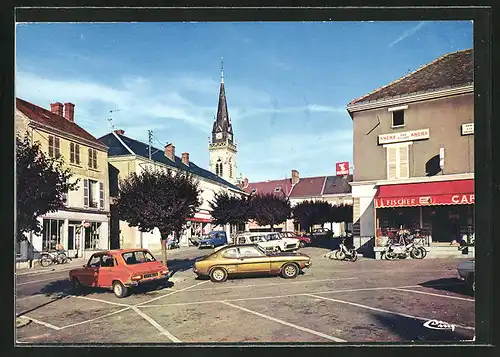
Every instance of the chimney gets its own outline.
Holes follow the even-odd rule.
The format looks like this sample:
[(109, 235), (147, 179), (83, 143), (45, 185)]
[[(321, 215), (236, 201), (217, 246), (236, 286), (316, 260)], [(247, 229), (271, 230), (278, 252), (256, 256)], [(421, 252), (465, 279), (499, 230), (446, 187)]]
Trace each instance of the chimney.
[(164, 151), (166, 158), (167, 156), (170, 160), (175, 162), (175, 146), (171, 143), (167, 143), (169, 144), (165, 145), (165, 151)]
[(114, 133), (121, 135), (124, 135), (125, 132), (123, 131), (125, 130), (119, 129), (115, 130), (114, 129)]
[(185, 152), (183, 153), (182, 154), (182, 162), (187, 166), (189, 166), (189, 153)]
[(55, 102), (57, 103), (52, 103), (50, 104), (51, 110), (51, 112), (60, 116), (63, 116), (63, 104), (59, 102)]
[(64, 116), (68, 121), (73, 122), (74, 122), (74, 109), (75, 105), (72, 103), (68, 102), (64, 104)]
[(248, 178), (246, 176), (243, 181), (243, 188), (247, 188), (249, 184), (248, 182)]
[(296, 170), (292, 170), (291, 174), (292, 178), (291, 179), (292, 185), (294, 185), (298, 183), (299, 181), (299, 172)]

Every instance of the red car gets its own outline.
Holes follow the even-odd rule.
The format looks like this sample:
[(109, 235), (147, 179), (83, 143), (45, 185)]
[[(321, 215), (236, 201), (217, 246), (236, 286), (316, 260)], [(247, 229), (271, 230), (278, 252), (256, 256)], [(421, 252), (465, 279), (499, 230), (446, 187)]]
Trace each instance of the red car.
[(310, 238), (304, 236), (300, 236), (296, 234), (293, 232), (282, 232), (280, 233), (283, 237), (288, 238), (292, 238), (297, 239), (300, 241), (299, 246), (302, 248), (311, 243), (311, 242)]
[(111, 250), (94, 253), (89, 260), (87, 264), (80, 268), (70, 270), (69, 277), (75, 290), (79, 290), (83, 287), (90, 287), (111, 288), (118, 298), (122, 298), (128, 295), (129, 288), (145, 284), (164, 284), (168, 279), (168, 268), (154, 258), (150, 251), (143, 249), (122, 249), (118, 250)]

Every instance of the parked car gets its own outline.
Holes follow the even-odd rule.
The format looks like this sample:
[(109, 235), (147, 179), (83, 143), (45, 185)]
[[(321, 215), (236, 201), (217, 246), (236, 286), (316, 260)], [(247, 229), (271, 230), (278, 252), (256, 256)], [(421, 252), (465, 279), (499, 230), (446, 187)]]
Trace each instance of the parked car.
[(200, 249), (205, 248), (214, 248), (220, 246), (222, 246), (228, 244), (228, 242), (227, 235), (225, 231), (212, 231), (206, 236), (202, 238), (199, 242), (198, 248)]
[(236, 244), (251, 244), (255, 243), (267, 250), (287, 251), (291, 251), (296, 250), (300, 247), (300, 240), (293, 238), (288, 238), (284, 237), (278, 232), (248, 232), (240, 234), (236, 237)]
[(457, 266), (458, 276), (459, 279), (465, 281), (469, 289), (474, 293), (475, 291), (475, 259), (471, 260), (470, 260), (462, 262)]
[(311, 243), (311, 242), (310, 238), (306, 237), (307, 236), (298, 235), (293, 232), (280, 232), (281, 237), (298, 239), (300, 243), (299, 244), (300, 247), (302, 248)]
[(323, 237), (333, 237), (333, 233), (330, 229), (326, 228), (316, 228), (318, 229), (314, 229), (312, 233), (312, 237), (316, 238)]
[(208, 276), (214, 282), (223, 282), (227, 279), (229, 275), (242, 274), (263, 274), (280, 275), (284, 278), (294, 278), (298, 275), (300, 271), (311, 266), (311, 261), (310, 257), (304, 254), (295, 252), (273, 252), (267, 251), (257, 244), (237, 244), (235, 245), (229, 245), (205, 257), (198, 258), (194, 264), (193, 271), (197, 276)]
[(114, 293), (118, 298), (122, 298), (128, 295), (129, 289), (141, 285), (153, 284), (160, 285), (165, 283), (168, 279), (168, 268), (154, 258), (150, 251), (146, 249), (122, 249), (120, 250), (111, 250), (94, 253), (89, 260), (88, 263), (81, 268), (73, 269), (69, 271), (69, 277), (75, 290), (80, 290), (85, 287), (111, 288)]

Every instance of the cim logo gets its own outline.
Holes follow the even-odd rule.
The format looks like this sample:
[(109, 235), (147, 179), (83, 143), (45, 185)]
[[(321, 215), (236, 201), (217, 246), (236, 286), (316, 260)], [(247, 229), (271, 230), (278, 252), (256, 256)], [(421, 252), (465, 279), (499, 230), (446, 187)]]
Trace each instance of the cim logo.
[(347, 162), (338, 162), (340, 163), (336, 163), (336, 175), (339, 176), (345, 175), (349, 175), (349, 163)]

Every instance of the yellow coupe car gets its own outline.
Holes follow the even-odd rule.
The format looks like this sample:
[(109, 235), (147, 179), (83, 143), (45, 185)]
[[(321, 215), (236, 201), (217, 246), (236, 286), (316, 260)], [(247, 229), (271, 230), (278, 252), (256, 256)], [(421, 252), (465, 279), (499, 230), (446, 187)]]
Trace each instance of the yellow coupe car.
[(226, 281), (229, 275), (260, 274), (269, 274), (280, 275), (285, 278), (295, 278), (302, 269), (312, 266), (310, 257), (304, 254), (296, 252), (268, 252), (256, 244), (245, 244), (243, 245), (229, 245), (205, 257), (198, 258), (194, 265), (193, 270), (197, 276), (209, 276), (212, 281), (217, 283)]

